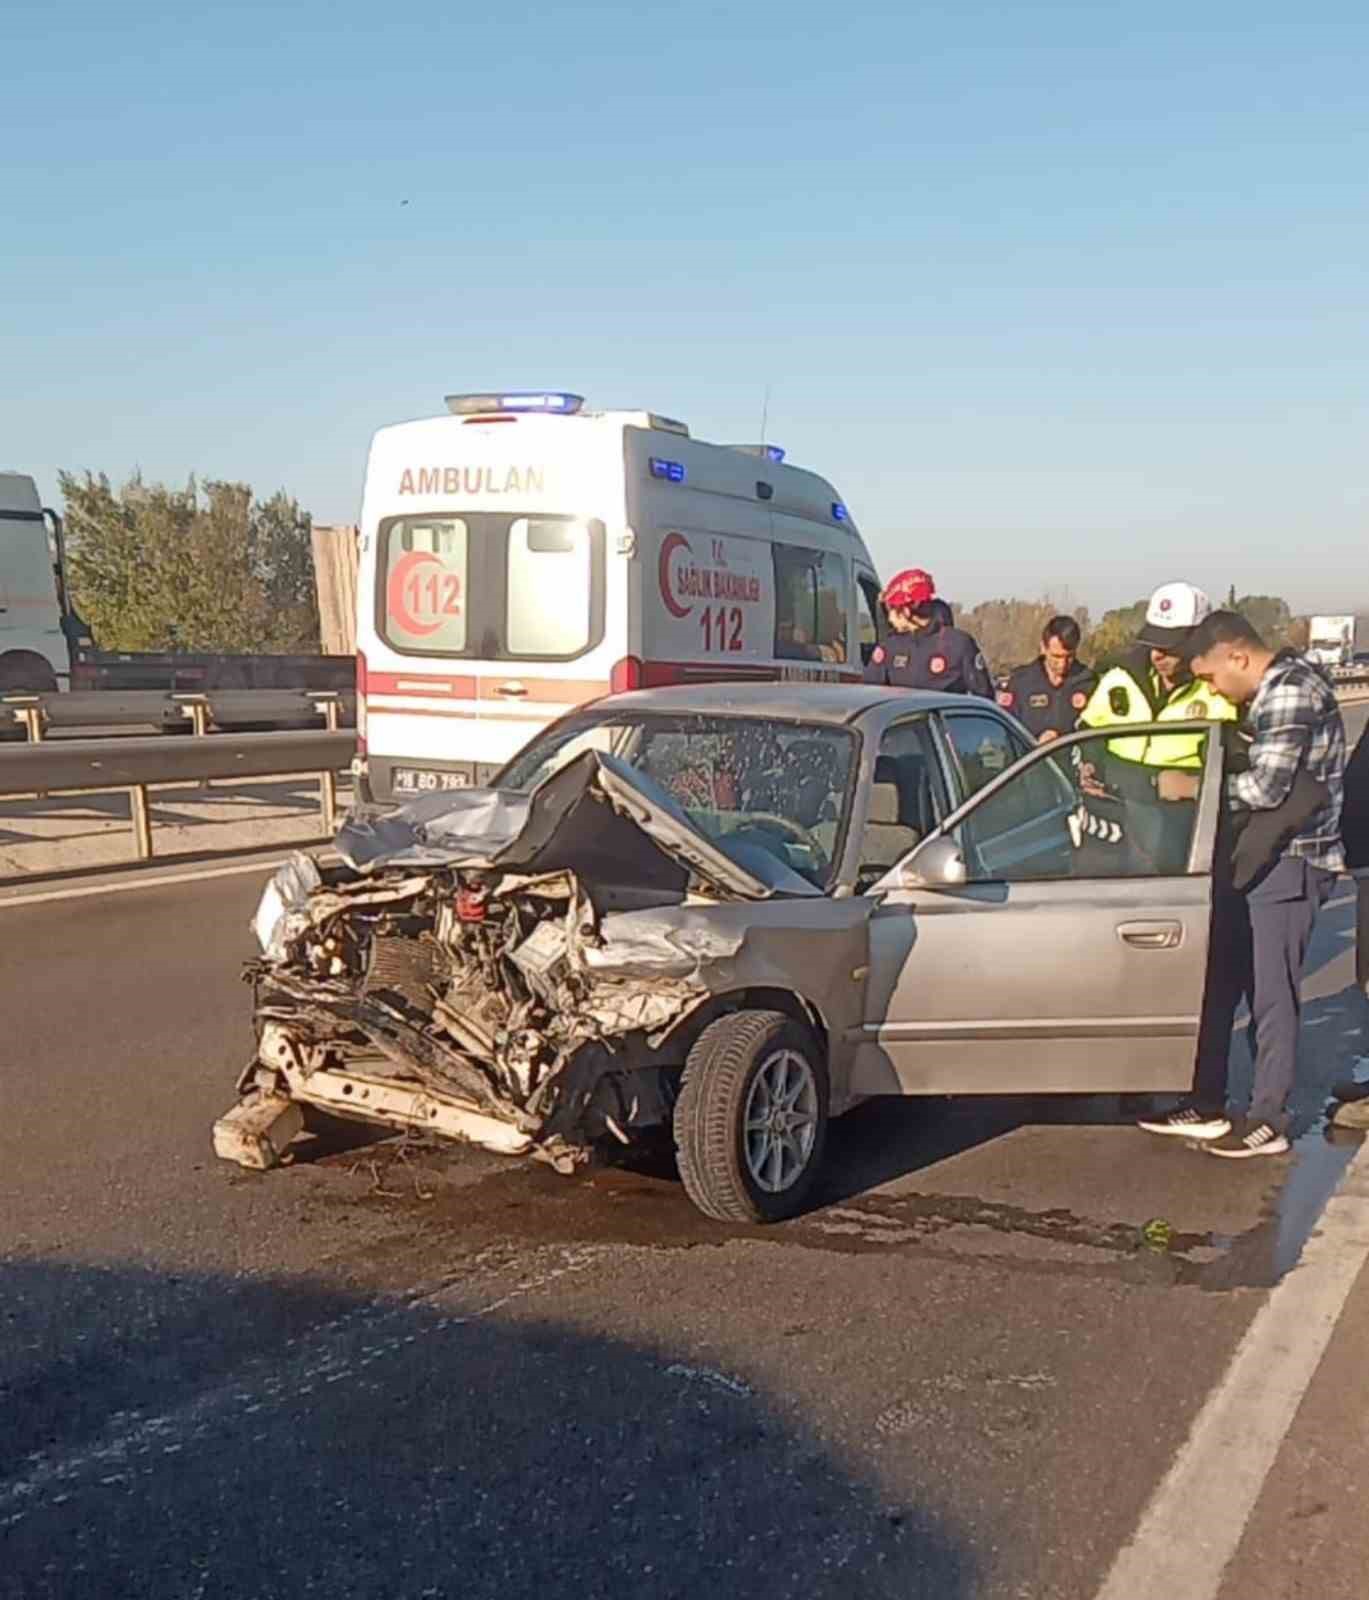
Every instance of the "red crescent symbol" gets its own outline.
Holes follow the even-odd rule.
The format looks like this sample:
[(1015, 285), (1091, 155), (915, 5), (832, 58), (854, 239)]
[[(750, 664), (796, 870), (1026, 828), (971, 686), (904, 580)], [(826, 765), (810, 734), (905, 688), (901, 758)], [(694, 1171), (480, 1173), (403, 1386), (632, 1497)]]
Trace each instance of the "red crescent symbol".
[(659, 558), (658, 577), (661, 596), (666, 607), (675, 617), (683, 619), (690, 614), (692, 604), (680, 605), (671, 594), (670, 577), (670, 563), (675, 552), (681, 548), (692, 554), (691, 546), (683, 535), (676, 532), (668, 534), (661, 544)]
[(404, 598), (404, 587), (416, 571), (430, 564), (443, 565), (441, 558), (433, 552), (415, 551), (404, 555), (391, 571), (387, 586), (387, 611), (405, 632), (421, 637), (433, 634), (442, 626), (442, 617), (430, 623), (418, 621), (407, 608)]

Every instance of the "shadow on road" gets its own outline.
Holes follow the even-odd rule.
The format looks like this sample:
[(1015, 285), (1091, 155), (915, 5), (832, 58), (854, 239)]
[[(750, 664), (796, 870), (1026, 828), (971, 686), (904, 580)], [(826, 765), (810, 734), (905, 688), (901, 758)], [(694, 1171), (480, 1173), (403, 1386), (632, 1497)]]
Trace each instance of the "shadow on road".
[(0, 1595), (44, 1596), (295, 1597), (300, 1595), (513, 1597), (826, 1595), (964, 1600), (978, 1591), (965, 1549), (927, 1508), (890, 1503), (804, 1428), (780, 1395), (773, 1404), (738, 1374), (713, 1371), (687, 1355), (517, 1313), (511, 1301), (578, 1269), (573, 1253), (563, 1251), (539, 1280), (452, 1289), (435, 1301), (361, 1300), (296, 1282), (244, 1281), (22, 1262), (0, 1268), (7, 1334), (1, 1354), (6, 1422), (0, 1446), (0, 1535), (7, 1550)]
[(1109, 1095), (1050, 1095), (890, 1098), (871, 1101), (830, 1124), (827, 1165), (816, 1203), (824, 1205), (852, 1199), (875, 1188), (915, 1174), (987, 1144), (1022, 1127), (1037, 1125), (1078, 1126), (1129, 1125), (1152, 1098)]

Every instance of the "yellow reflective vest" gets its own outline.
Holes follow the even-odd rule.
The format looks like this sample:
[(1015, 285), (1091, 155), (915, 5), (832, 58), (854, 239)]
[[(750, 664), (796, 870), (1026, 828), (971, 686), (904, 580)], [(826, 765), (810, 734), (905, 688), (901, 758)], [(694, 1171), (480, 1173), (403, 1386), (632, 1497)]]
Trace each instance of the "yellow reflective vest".
[[(1080, 718), (1080, 726), (1101, 729), (1139, 722), (1184, 722), (1196, 720), (1237, 721), (1239, 714), (1233, 703), (1199, 680), (1192, 680), (1166, 693), (1147, 659), (1143, 669), (1138, 658), (1126, 658), (1106, 668)], [(1151, 767), (1199, 768), (1202, 762), (1203, 731), (1191, 731), (1109, 739), (1108, 752), (1116, 758)]]

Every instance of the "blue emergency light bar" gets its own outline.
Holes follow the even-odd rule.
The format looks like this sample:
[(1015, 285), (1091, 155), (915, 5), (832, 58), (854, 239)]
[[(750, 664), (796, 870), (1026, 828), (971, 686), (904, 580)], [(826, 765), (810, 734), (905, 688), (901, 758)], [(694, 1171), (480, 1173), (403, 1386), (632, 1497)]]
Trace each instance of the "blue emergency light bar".
[(849, 512), (842, 502), (834, 502), (831, 506), (831, 515), (834, 520), (840, 522), (844, 522), (849, 520)]
[(582, 396), (561, 392), (516, 392), (503, 394), (455, 394), (445, 396), (446, 406), (452, 414), (464, 416), (496, 414), (522, 413), (570, 415), (579, 412), (585, 402)]
[(655, 478), (676, 483), (683, 483), (687, 477), (683, 463), (653, 456), (649, 458), (650, 474)]
[(738, 445), (729, 447), (739, 452), (754, 456), (775, 463), (781, 463), (785, 460), (786, 452), (782, 447), (770, 444), (757, 444), (755, 445)]

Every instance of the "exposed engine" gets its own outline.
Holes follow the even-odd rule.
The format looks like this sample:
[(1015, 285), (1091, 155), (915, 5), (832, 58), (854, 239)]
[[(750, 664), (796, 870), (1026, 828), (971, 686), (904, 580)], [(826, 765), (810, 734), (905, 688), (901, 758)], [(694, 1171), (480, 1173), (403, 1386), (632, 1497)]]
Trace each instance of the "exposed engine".
[(307, 893), (279, 919), (285, 924), (265, 959), (248, 964), (259, 1030), (294, 1047), (296, 1071), (364, 1064), (367, 1073), (409, 1080), (516, 1126), (556, 1165), (574, 1164), (605, 1133), (622, 1140), (669, 1115), (668, 1078), (651, 1068), (661, 1036), (700, 993), (699, 985), (682, 980), (617, 978), (587, 971), (583, 952), (603, 948), (597, 912), (568, 871), (532, 878), (477, 871), (391, 872), (359, 880), (337, 871), (328, 883), (304, 857), (291, 863)]

